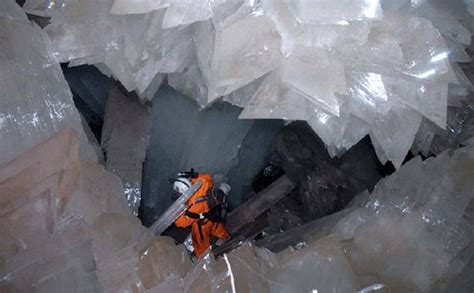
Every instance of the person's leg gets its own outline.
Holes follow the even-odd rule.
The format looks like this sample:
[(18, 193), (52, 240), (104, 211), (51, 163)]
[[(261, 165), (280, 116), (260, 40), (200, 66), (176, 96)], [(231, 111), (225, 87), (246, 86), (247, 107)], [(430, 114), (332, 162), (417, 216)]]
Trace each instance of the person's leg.
[(209, 248), (211, 244), (210, 242), (210, 238), (212, 231), (212, 222), (208, 221), (202, 222), (200, 225), (199, 221), (196, 221), (192, 226), (192, 235), (193, 245), (195, 252), (196, 256), (199, 257)]
[(219, 239), (226, 240), (231, 237), (228, 231), (222, 222), (214, 222), (212, 226), (212, 235), (215, 237)]

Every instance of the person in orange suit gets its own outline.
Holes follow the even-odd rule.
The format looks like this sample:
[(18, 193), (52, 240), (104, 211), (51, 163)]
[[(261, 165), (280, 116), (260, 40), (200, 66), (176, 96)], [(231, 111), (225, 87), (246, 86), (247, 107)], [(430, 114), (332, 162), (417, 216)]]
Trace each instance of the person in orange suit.
[(190, 178), (178, 177), (173, 184), (173, 188), (176, 193), (181, 194), (191, 187), (191, 184), (196, 184), (199, 180), (202, 185), (188, 200), (188, 208), (183, 214), (176, 219), (175, 224), (177, 227), (184, 228), (191, 226), (192, 241), (196, 257), (200, 257), (211, 245), (211, 236), (217, 238), (219, 242), (229, 239), (230, 235), (223, 223), (221, 211), (225, 202), (225, 197), (230, 191), (230, 186), (224, 183), (217, 189), (214, 188), (212, 177), (208, 174), (196, 174)]

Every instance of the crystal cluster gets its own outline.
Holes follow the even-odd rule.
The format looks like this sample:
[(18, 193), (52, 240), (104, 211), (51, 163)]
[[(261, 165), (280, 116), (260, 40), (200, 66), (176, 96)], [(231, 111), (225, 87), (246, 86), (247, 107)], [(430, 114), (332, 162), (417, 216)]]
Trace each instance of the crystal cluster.
[(458, 105), (450, 105), (448, 108), (448, 116), (446, 129), (441, 129), (437, 127), (431, 122), (424, 118), (422, 122), (411, 149), (412, 153), (420, 153), (425, 156), (436, 155), (447, 149), (454, 150), (461, 146), (474, 145), (474, 100), (472, 96), (469, 96)]
[[(341, 212), (294, 229), (298, 235), (290, 230), (282, 233), (283, 237), (301, 240), (292, 247), (278, 250), (276, 254), (247, 244), (216, 260), (210, 255), (204, 257), (184, 279), (184, 288), (192, 292), (219, 292), (223, 290), (267, 292), (439, 292), (470, 291), (473, 281), (459, 282), (462, 278), (470, 278), (474, 253), (472, 240), (474, 235), (474, 198), (472, 192), (474, 188), (474, 147), (466, 147), (455, 152), (451, 158), (446, 151), (437, 158), (424, 161), (418, 158), (411, 160), (393, 175), (385, 178), (376, 186), (372, 194), (365, 193), (359, 194), (349, 208)], [(316, 231), (312, 226), (319, 227)]]
[[(127, 205), (121, 180), (96, 162), (57, 60), (69, 61), (70, 65), (93, 64), (145, 98), (151, 98), (166, 73), (171, 85), (194, 96), (203, 107), (220, 98), (243, 107), (242, 118), (278, 118), (307, 120), (326, 144), (332, 155), (338, 155), (369, 132), (381, 160), (391, 160), (398, 167), (416, 135), (422, 150), (439, 150), (442, 133), (431, 135), (423, 120), (442, 128), (447, 121), (457, 132), (450, 141), (466, 145), (472, 144), (472, 107), (462, 98), (452, 116), (447, 115), (448, 93), (460, 97), (471, 86), (457, 66), (448, 60), (468, 61), (462, 53), (470, 35), (465, 6), (459, 1), (396, 1), (346, 0), (178, 1), (126, 0), (26, 1), (26, 11), (52, 16), (52, 23), (43, 31), (29, 21), (13, 0), (0, 1), (0, 87), (2, 91), (0, 104), (0, 292), (248, 292), (309, 292), (386, 290), (390, 292), (468, 291), (472, 289), (472, 275), (474, 216), (474, 147), (464, 147), (452, 153), (444, 152), (425, 161), (415, 158), (378, 184), (372, 193), (361, 193), (345, 211), (285, 232), (304, 241), (277, 253), (246, 244), (228, 254), (216, 258), (209, 252), (193, 268), (184, 248), (175, 246), (172, 240), (155, 236), (134, 217)], [(204, 116), (189, 110), (194, 116), (178, 121), (179, 141), (168, 145), (173, 157), (175, 145), (209, 155), (222, 153), (234, 158), (253, 121), (243, 121), (239, 124), (225, 123), (222, 112), (237, 116), (239, 111), (222, 104), (224, 110)], [(205, 144), (196, 144), (200, 128), (190, 119), (203, 120), (213, 135), (201, 139)], [(182, 162), (181, 169), (215, 163), (203, 156)], [(167, 111), (171, 95), (163, 97), (162, 117), (171, 120), (177, 113)], [(160, 126), (151, 131), (169, 136), (174, 130)], [(218, 162), (223, 171), (229, 169), (234, 162)], [(178, 106), (190, 101), (174, 100)], [(467, 283), (457, 282), (461, 275)], [(115, 143), (108, 141), (111, 152)]]
[(69, 130), (65, 130), (47, 140), (0, 168), (0, 217), (2, 224), (0, 231), (0, 260), (2, 264), (0, 268), (0, 291), (6, 292), (141, 292), (156, 287), (165, 280), (183, 277), (191, 264), (184, 249), (176, 246), (171, 239), (156, 237), (133, 216), (123, 197), (123, 190), (120, 179), (97, 164), (80, 160), (77, 132)]
[(325, 143), (331, 156), (339, 156), (369, 133), (381, 162), (391, 161), (398, 169), (411, 146), (424, 117), (443, 130), (446, 126), (448, 90), (465, 91), (473, 86), (454, 62), (470, 62), (470, 57), (464, 50), (471, 43), (472, 19), (463, 0), (448, 1), (342, 0), (305, 1), (301, 0), (221, 1), (197, 0), (102, 0), (70, 1), (28, 0), (25, 6), (28, 12), (52, 16), (51, 23), (45, 29), (51, 38), (55, 55), (63, 62), (70, 61), (70, 65), (95, 64), (101, 71), (118, 79), (129, 91), (136, 90), (143, 98), (151, 98), (166, 73), (170, 85), (195, 99), (203, 108), (220, 98), (244, 108), (239, 118), (248, 119), (280, 118), (290, 120), (306, 120)]
[(113, 76), (120, 81), (129, 92), (135, 90), (143, 97), (150, 97), (147, 93), (147, 89), (157, 89), (162, 80), (161, 73), (167, 73), (181, 71), (190, 65), (194, 55), (190, 27), (179, 27), (167, 29), (162, 28), (162, 23), (164, 16), (164, 10), (158, 10), (142, 15), (130, 15), (118, 16), (110, 13), (114, 1), (97, 1), (69, 1), (58, 7), (51, 5), (51, 24), (44, 29), (52, 40), (52, 52), (60, 62), (70, 62), (70, 66), (85, 64), (95, 64), (104, 74)]
[(470, 178), (474, 175), (474, 149), (470, 147), (457, 150), (451, 158), (446, 151), (436, 158), (423, 161), (418, 158), (412, 160), (395, 174), (380, 181), (371, 195), (362, 200), (362, 206), (343, 218), (333, 227), (332, 232), (346, 239), (352, 239), (348, 245), (349, 257), (355, 268), (367, 274), (375, 273), (382, 279), (398, 280), (391, 288), (411, 286), (417, 290), (427, 291), (432, 286), (446, 278), (458, 274), (473, 256), (469, 249), (472, 245), (474, 227), (473, 214), (473, 182)]
[(467, 147), (456, 151), (451, 158), (446, 152), (436, 158), (423, 161), (415, 159), (407, 163), (395, 174), (382, 180), (372, 194), (362, 193), (342, 215), (330, 221), (324, 221), (326, 235), (308, 233), (309, 229), (301, 231), (305, 242), (275, 254), (267, 250), (247, 244), (229, 253), (216, 258), (209, 252), (192, 267), (184, 248), (175, 246), (172, 240), (152, 235), (131, 213), (122, 197), (123, 191), (119, 178), (95, 163), (80, 160), (77, 133), (68, 129), (49, 139), (0, 168), (0, 188), (1, 248), (0, 289), (7, 292), (24, 291), (57, 292), (71, 291), (102, 292), (209, 292), (307, 292), (311, 291), (362, 292), (379, 289), (404, 292), (428, 292), (440, 286), (447, 292), (470, 289), (454, 282), (459, 275), (470, 278), (466, 263), (474, 257), (472, 243), (474, 227), (473, 177), (474, 173), (474, 147)]
[(470, 58), (464, 50), (471, 43), (472, 19), (463, 1), (413, 1), (373, 0), (306, 1), (294, 0), (228, 1), (188, 0), (174, 1), (98, 0), (58, 2), (46, 0), (29, 0), (24, 7), (28, 12), (52, 16), (51, 23), (45, 29), (52, 39), (55, 55), (63, 62), (70, 61), (71, 65), (94, 64), (104, 72), (116, 78), (129, 90), (137, 90), (143, 98), (151, 98), (167, 73), (169, 85), (196, 99), (203, 108), (220, 98), (244, 108), (240, 118), (306, 120), (326, 144), (331, 156), (339, 156), (369, 133), (381, 162), (391, 161), (398, 169), (411, 146), (424, 117), (443, 130), (446, 126), (448, 87), (457, 83), (456, 89), (472, 87), (469, 80), (464, 78), (461, 70), (452, 61), (469, 62)]

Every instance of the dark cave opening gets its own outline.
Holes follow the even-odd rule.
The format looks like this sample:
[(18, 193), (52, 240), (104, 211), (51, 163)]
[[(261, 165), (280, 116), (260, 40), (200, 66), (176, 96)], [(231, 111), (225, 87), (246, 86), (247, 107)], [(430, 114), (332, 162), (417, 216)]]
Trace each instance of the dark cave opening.
[[(342, 210), (360, 192), (371, 189), (382, 178), (393, 173), (395, 169), (389, 161), (385, 166), (378, 161), (369, 137), (365, 138), (339, 158), (331, 158), (321, 140), (306, 122), (295, 121), (284, 126), (280, 120), (262, 120), (250, 121), (237, 119), (240, 109), (225, 102), (217, 103), (207, 110), (200, 110), (195, 102), (163, 84), (152, 101), (146, 106), (151, 114), (150, 142), (143, 165), (141, 184), (141, 202), (138, 215), (144, 225), (150, 226), (172, 202), (170, 185), (167, 180), (178, 172), (191, 167), (223, 177), (232, 185), (232, 191), (229, 197), (231, 211), (256, 197), (259, 193), (286, 174), (295, 185), (295, 189), (270, 206), (237, 234), (260, 242), (266, 237), (284, 232)], [(69, 67), (64, 63), (62, 69), (72, 91), (75, 103), (98, 143), (101, 146), (108, 92), (118, 83), (105, 76), (92, 66)], [(173, 237), (179, 244), (184, 241), (190, 230), (171, 227), (164, 234)], [(405, 161), (413, 157), (410, 152)], [(107, 155), (105, 151), (105, 164), (107, 164)], [(127, 96), (126, 91), (120, 87)]]

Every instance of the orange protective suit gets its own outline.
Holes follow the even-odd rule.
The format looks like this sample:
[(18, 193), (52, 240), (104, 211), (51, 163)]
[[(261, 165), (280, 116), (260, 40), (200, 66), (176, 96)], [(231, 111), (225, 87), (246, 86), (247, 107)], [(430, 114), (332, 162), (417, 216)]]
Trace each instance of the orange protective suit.
[[(192, 225), (192, 241), (196, 256), (199, 257), (211, 246), (211, 235), (219, 239), (227, 240), (230, 236), (229, 233), (221, 222), (216, 222), (206, 218), (202, 219), (193, 218), (185, 214), (183, 214), (174, 222), (177, 227), (185, 228)], [(199, 174), (198, 177), (193, 179), (191, 183), (195, 184), (199, 179), (202, 183), (202, 185), (188, 201), (189, 207), (187, 211), (196, 215), (208, 213), (210, 209), (208, 202), (204, 198), (213, 187), (212, 177), (208, 174)]]

